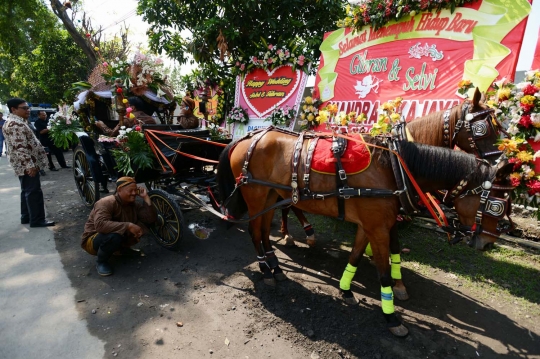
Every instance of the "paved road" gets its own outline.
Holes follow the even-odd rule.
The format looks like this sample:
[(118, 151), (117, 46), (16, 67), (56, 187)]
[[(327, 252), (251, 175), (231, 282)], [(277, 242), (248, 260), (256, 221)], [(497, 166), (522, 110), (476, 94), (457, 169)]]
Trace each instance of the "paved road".
[[(52, 228), (31, 228), (27, 225), (21, 225), (19, 208), (20, 188), (18, 180), (9, 164), (8, 160), (4, 155), (0, 160), (0, 358), (5, 359), (23, 358), (27, 359), (100, 358), (104, 356), (104, 342), (88, 333), (86, 320), (79, 320), (76, 308), (75, 293), (61, 263), (60, 257), (56, 249)], [(51, 175), (42, 178), (42, 187), (47, 198), (47, 187), (55, 177)]]

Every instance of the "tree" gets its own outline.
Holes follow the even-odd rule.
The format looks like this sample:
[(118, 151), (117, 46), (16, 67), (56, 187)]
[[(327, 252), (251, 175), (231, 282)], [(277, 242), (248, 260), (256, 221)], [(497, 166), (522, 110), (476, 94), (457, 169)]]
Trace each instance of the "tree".
[(64, 99), (64, 93), (72, 83), (86, 78), (90, 68), (86, 57), (82, 50), (76, 45), (66, 31), (57, 27), (54, 31), (50, 31), (43, 34), (39, 46), (29, 53), (20, 56), (13, 72), (10, 87), (11, 95), (25, 98), (32, 102), (38, 102), (59, 103), (63, 101), (72, 102), (70, 98)]
[[(140, 0), (138, 6), (138, 11), (151, 26), (149, 33), (149, 44), (151, 49), (160, 53), (164, 51), (182, 64), (188, 62), (188, 53), (200, 64), (220, 63), (225, 66), (223, 54), (227, 53), (235, 57), (255, 50), (262, 37), (267, 43), (276, 44), (280, 42), (287, 43), (292, 39), (299, 38), (308, 45), (308, 56), (317, 60), (320, 55), (319, 48), (325, 32), (335, 29), (337, 21), (345, 16), (344, 6), (347, 2), (343, 0), (275, 0), (270, 3), (250, 0), (208, 0), (203, 2), (198, 0)], [(193, 38), (183, 38), (180, 33), (185, 30), (191, 32)]]
[[(270, 2), (247, 0), (164, 0), (139, 0), (138, 11), (151, 26), (148, 33), (150, 49), (159, 53), (164, 52), (181, 64), (187, 63), (191, 57), (198, 63), (203, 74), (215, 80), (219, 79), (223, 81), (223, 86), (226, 93), (234, 93), (234, 78), (231, 74), (232, 59), (247, 54), (254, 54), (259, 51), (261, 39), (272, 45), (284, 45), (295, 39), (306, 45), (307, 51), (305, 55), (317, 63), (320, 56), (319, 46), (322, 42), (324, 33), (336, 28), (336, 22), (345, 17), (346, 0), (274, 0)], [(192, 34), (189, 38), (182, 37), (181, 33), (187, 30)], [(312, 72), (317, 71), (314, 65)]]

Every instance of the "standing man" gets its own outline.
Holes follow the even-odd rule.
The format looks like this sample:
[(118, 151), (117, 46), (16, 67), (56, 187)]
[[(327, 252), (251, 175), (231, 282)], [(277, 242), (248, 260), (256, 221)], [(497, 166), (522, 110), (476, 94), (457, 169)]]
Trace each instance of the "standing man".
[(52, 171), (59, 171), (55, 167), (53, 162), (51, 153), (54, 154), (61, 168), (71, 168), (66, 163), (63, 153), (62, 149), (55, 146), (54, 142), (50, 139), (49, 134), (47, 114), (45, 111), (38, 111), (38, 117), (34, 124), (36, 131), (39, 135), (40, 142), (44, 147), (48, 148), (47, 156), (49, 164), (49, 169)]
[(30, 108), (28, 104), (25, 100), (18, 98), (12, 98), (6, 102), (10, 112), (3, 128), (3, 132), (6, 142), (7, 148), (10, 154), (10, 163), (19, 179), (21, 186), (21, 224), (26, 224), (30, 223), (30, 227), (41, 227), (54, 226), (55, 222), (45, 220), (45, 214), (43, 194), (41, 188), (39, 171), (46, 166), (47, 161), (45, 151), (43, 147), (39, 142), (34, 133), (30, 128), (27, 120), (30, 114)]
[[(4, 144), (4, 137), (2, 128), (3, 128), (5, 122), (6, 122), (4, 118), (3, 119), (3, 114), (4, 113), (0, 112), (0, 157), (2, 157), (3, 150)], [(6, 152), (6, 156), (8, 154), (7, 150)]]
[[(157, 213), (145, 188), (137, 186), (135, 179), (131, 177), (121, 177), (116, 182), (116, 193), (112, 196), (105, 197), (96, 202), (85, 225), (82, 240), (81, 247), (90, 254), (97, 255), (97, 262), (96, 266), (98, 274), (102, 276), (112, 275), (112, 269), (107, 261), (116, 252), (121, 255), (140, 255), (140, 252), (130, 248), (134, 244), (138, 243), (145, 230), (144, 224), (148, 225), (157, 221)], [(143, 199), (142, 203), (136, 201), (137, 195)]]

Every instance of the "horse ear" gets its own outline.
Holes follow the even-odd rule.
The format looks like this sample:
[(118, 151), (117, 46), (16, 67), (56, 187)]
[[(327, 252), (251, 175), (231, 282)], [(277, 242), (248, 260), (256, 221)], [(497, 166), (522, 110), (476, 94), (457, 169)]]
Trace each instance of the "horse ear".
[(509, 163), (506, 159), (504, 160), (499, 162), (496, 167), (497, 167), (497, 171), (495, 180), (498, 181), (505, 181), (512, 172), (514, 167), (514, 163)]
[(482, 97), (482, 93), (480, 91), (478, 87), (476, 87), (473, 97), (472, 102), (475, 107), (479, 105), (480, 102)]

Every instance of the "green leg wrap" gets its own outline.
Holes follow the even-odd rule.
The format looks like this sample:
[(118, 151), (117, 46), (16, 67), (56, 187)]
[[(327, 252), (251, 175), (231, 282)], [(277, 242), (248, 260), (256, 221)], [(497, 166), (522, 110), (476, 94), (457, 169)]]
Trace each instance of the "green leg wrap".
[(370, 257), (373, 256), (373, 255), (370, 243), (369, 242), (365, 250), (365, 254)]
[(353, 278), (356, 272), (357, 268), (349, 264), (348, 264), (344, 272), (340, 281), (340, 289), (345, 290), (350, 290), (350, 286)]
[(390, 314), (394, 313), (393, 292), (391, 287), (382, 287), (381, 285), (381, 301), (382, 309), (384, 314)]
[(391, 259), (391, 277), (396, 280), (398, 279), (402, 279), (401, 271), (400, 267), (400, 254), (392, 254), (390, 255)]

